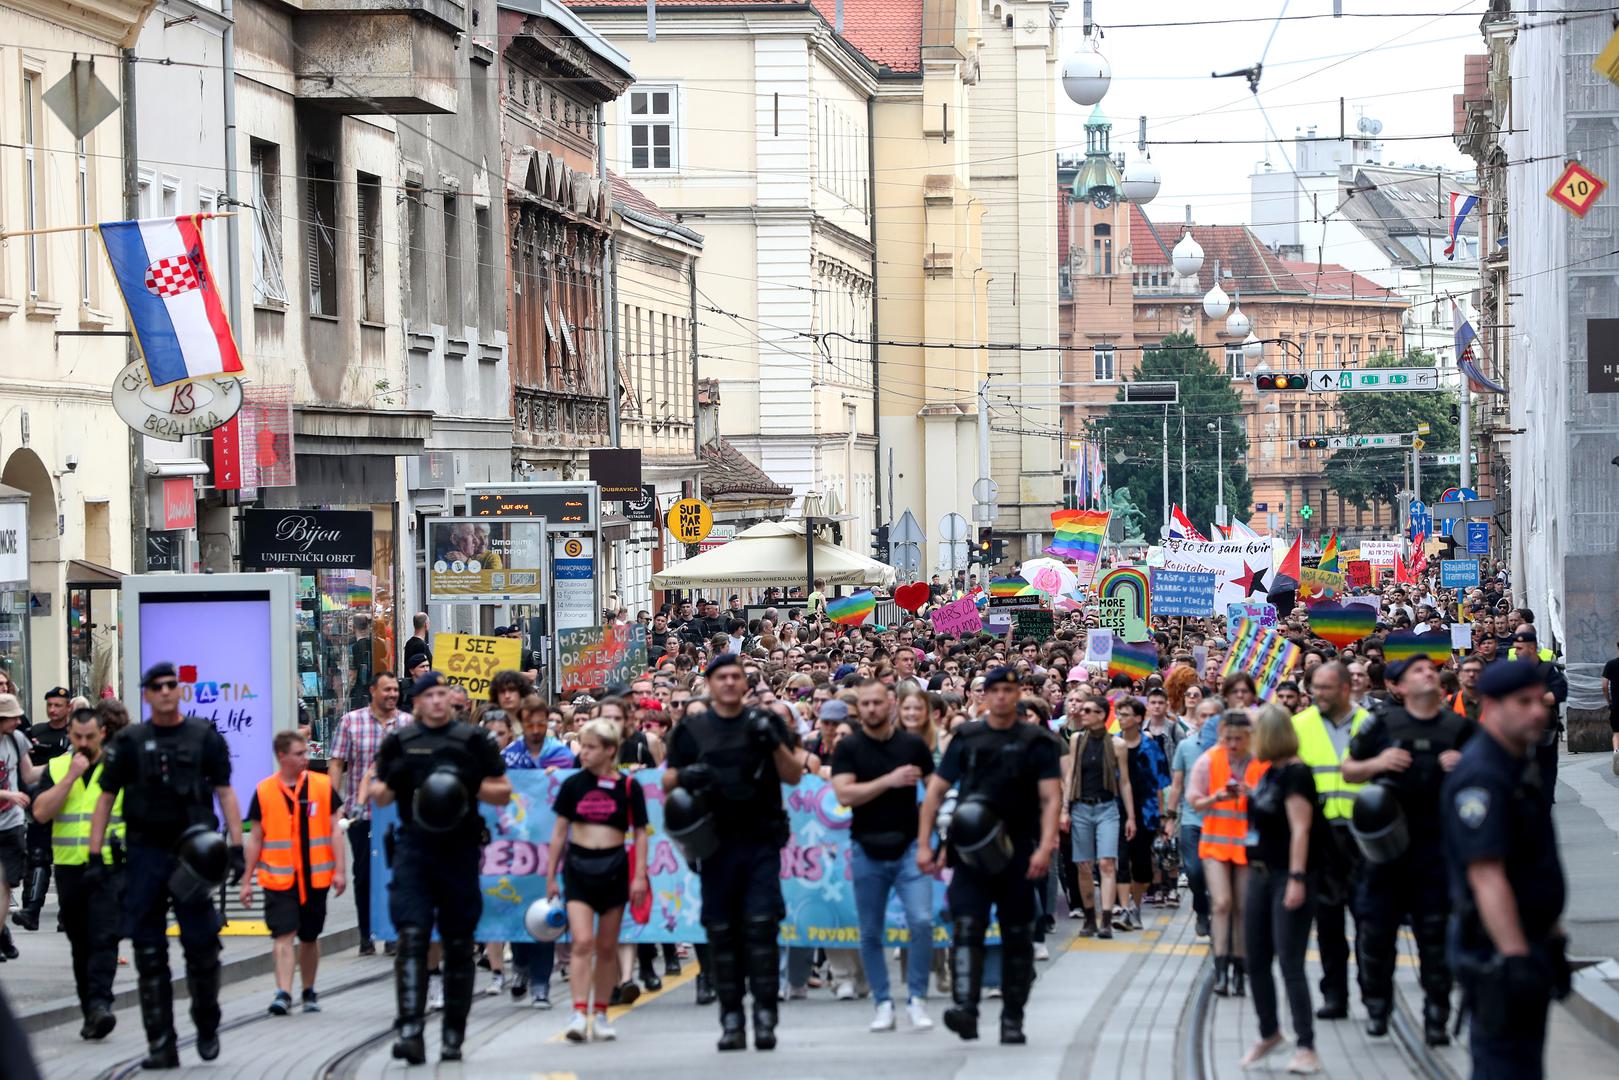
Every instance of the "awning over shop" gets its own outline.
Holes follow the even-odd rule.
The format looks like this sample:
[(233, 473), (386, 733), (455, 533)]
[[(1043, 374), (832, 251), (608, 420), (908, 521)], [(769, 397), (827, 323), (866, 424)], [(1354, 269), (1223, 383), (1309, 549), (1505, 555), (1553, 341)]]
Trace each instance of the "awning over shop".
[[(802, 522), (763, 522), (742, 532), (730, 542), (653, 575), (653, 588), (661, 589), (737, 586), (797, 586), (806, 583), (805, 543)], [(896, 575), (893, 568), (817, 538), (814, 548), (814, 576), (831, 585), (892, 587)]]
[(72, 559), (68, 564), (66, 582), (68, 587), (99, 589), (119, 589), (124, 576), (121, 572), (84, 560)]

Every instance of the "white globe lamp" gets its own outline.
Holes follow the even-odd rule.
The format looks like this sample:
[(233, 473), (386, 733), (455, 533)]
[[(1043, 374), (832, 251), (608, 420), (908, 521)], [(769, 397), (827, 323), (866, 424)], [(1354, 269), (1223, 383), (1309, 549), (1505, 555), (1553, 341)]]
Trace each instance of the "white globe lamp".
[(1251, 327), (1251, 322), (1238, 306), (1231, 313), (1226, 321), (1226, 330), (1227, 336), (1235, 338), (1242, 338), (1249, 334)]
[(1152, 201), (1158, 194), (1162, 183), (1161, 173), (1149, 158), (1143, 157), (1127, 164), (1123, 173), (1121, 191), (1127, 200), (1138, 205), (1144, 205)]
[(1247, 360), (1257, 360), (1263, 355), (1263, 343), (1250, 331), (1242, 343), (1243, 354)]
[(1217, 282), (1208, 292), (1203, 299), (1203, 308), (1207, 316), (1211, 319), (1221, 319), (1225, 317), (1230, 309), (1230, 299)]
[(1172, 250), (1172, 264), (1176, 274), (1182, 277), (1192, 277), (1198, 274), (1204, 262), (1204, 252), (1188, 230)]
[(1083, 106), (1093, 106), (1100, 102), (1106, 94), (1111, 80), (1111, 69), (1107, 60), (1092, 48), (1087, 47), (1067, 59), (1062, 66), (1061, 79), (1065, 93), (1074, 102)]

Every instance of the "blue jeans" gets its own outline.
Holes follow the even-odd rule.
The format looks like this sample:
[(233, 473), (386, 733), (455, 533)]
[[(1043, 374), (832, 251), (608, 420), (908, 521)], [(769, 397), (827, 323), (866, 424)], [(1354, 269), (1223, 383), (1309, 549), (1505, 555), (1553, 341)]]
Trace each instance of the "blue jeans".
[(1100, 859), (1118, 859), (1122, 820), (1117, 801), (1112, 799), (1099, 803), (1085, 803), (1076, 800), (1069, 805), (1072, 858), (1075, 863), (1093, 863)]
[(511, 945), (513, 966), (524, 973), (529, 981), (531, 995), (536, 998), (549, 995), (548, 989), (555, 962), (556, 946), (553, 942), (513, 941)]
[(851, 845), (853, 885), (860, 930), (860, 958), (876, 1003), (892, 1000), (889, 974), (885, 956), (885, 915), (890, 892), (896, 890), (904, 909), (909, 936), (906, 977), (908, 997), (918, 999), (926, 998), (932, 955), (932, 918), (933, 882), (915, 865), (916, 846), (914, 840), (898, 859), (886, 861), (870, 858), (858, 841)]
[(1209, 899), (1198, 847), (1201, 836), (1201, 825), (1188, 825), (1183, 822), (1178, 831), (1178, 840), (1182, 868), (1186, 875), (1193, 900), (1194, 912), (1200, 916), (1207, 917), (1210, 912)]

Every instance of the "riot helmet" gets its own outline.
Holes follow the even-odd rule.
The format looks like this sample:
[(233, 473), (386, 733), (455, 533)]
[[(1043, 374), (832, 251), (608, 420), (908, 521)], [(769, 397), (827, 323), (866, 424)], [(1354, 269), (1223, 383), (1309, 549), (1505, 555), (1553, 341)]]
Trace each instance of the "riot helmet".
[(710, 856), (718, 849), (719, 839), (716, 820), (706, 798), (693, 794), (682, 787), (676, 787), (666, 795), (664, 806), (664, 830), (680, 847), (688, 863), (694, 864)]
[(175, 847), (175, 867), (170, 876), (169, 885), (171, 891), (180, 901), (189, 901), (207, 893), (223, 884), (228, 873), (229, 853), (224, 838), (217, 832), (201, 824), (191, 826), (181, 836)]
[(986, 875), (997, 875), (1006, 868), (1012, 857), (1012, 841), (1006, 830), (1000, 814), (991, 803), (982, 798), (968, 797), (958, 802), (950, 826), (950, 842), (956, 854), (966, 866)]
[(1403, 808), (1393, 787), (1383, 782), (1367, 784), (1356, 796), (1351, 814), (1351, 831), (1362, 853), (1369, 862), (1379, 864), (1391, 862), (1404, 853), (1409, 846), (1409, 832)]
[(465, 786), (456, 771), (446, 768), (439, 768), (430, 773), (415, 790), (412, 806), (414, 824), (431, 833), (448, 833), (461, 824), (468, 814), (471, 801)]

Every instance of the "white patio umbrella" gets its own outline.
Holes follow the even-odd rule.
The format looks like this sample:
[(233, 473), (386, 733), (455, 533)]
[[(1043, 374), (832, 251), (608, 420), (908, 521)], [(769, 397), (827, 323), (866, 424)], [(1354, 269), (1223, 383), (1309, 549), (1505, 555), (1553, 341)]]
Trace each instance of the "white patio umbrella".
[[(799, 586), (806, 582), (805, 538), (801, 522), (763, 522), (739, 533), (734, 540), (654, 574), (651, 585), (658, 589), (682, 589), (735, 586)], [(814, 549), (814, 575), (830, 586), (858, 586), (892, 588), (896, 575), (894, 568), (817, 538)]]

